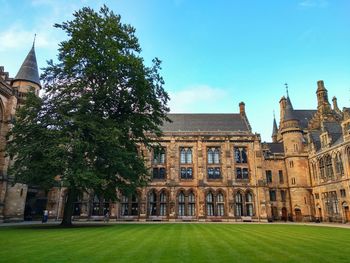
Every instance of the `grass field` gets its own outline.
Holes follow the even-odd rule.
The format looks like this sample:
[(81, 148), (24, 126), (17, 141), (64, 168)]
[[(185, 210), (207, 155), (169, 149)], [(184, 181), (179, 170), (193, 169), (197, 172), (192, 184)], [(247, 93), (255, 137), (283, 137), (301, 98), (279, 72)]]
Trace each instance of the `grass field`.
[(0, 227), (0, 262), (141, 262), (298, 262), (350, 262), (350, 229), (293, 225), (221, 224), (116, 224), (105, 226), (91, 226), (68, 228), (62, 228), (51, 226)]

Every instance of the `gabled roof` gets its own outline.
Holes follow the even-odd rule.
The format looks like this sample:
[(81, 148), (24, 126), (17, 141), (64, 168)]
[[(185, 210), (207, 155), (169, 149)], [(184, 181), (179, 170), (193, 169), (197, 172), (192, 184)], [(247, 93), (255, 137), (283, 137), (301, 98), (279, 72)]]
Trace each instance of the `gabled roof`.
[(161, 128), (164, 132), (180, 132), (178, 131), (187, 132), (195, 132), (199, 131), (206, 132), (214, 132), (221, 131), (230, 132), (239, 131), (250, 132), (249, 128), (243, 117), (239, 114), (168, 114), (168, 118), (172, 120), (171, 124), (170, 122), (165, 122)]
[(37, 62), (36, 57), (34, 46), (34, 43), (33, 45), (21, 66), (17, 74), (13, 80), (11, 81), (22, 80), (29, 81), (37, 84), (41, 87)]

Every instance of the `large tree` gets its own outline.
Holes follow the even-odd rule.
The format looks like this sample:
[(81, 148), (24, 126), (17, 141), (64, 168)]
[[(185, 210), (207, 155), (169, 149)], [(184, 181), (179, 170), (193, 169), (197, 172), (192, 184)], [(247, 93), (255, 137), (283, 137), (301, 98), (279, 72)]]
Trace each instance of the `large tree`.
[(93, 191), (107, 199), (116, 199), (116, 189), (133, 191), (136, 187), (145, 185), (149, 178), (148, 171), (139, 149), (139, 145), (151, 146), (150, 134), (161, 135), (160, 125), (167, 120), (166, 114), (169, 110), (167, 104), (169, 97), (163, 87), (164, 83), (159, 73), (160, 61), (155, 58), (150, 67), (145, 66), (140, 54), (141, 49), (133, 27), (122, 23), (120, 16), (104, 6), (97, 12), (87, 7), (75, 12), (73, 20), (53, 25), (67, 33), (68, 38), (59, 44), (57, 64), (50, 60), (42, 76), (45, 95), (39, 98), (29, 93), (25, 105), (19, 110), (12, 130), (9, 135), (8, 152), (13, 161), (9, 171), (18, 182), (37, 185), (48, 190), (59, 182), (68, 189), (68, 195), (66, 199), (62, 224), (70, 225), (74, 202), (79, 194), (88, 191)]

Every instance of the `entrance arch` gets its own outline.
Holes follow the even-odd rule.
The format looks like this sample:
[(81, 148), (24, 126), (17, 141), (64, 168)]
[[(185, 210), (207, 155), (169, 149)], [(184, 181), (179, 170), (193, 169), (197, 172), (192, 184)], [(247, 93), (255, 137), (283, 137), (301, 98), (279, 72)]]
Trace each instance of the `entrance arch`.
[(302, 213), (300, 209), (301, 208), (295, 208), (294, 210), (295, 214), (295, 218), (296, 222), (302, 222)]

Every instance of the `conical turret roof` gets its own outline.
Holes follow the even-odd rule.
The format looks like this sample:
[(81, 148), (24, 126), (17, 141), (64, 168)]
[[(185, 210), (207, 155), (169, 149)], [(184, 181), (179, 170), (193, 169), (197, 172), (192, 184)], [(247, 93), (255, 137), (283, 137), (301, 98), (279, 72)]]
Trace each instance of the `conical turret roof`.
[(19, 70), (12, 82), (16, 81), (17, 80), (23, 80), (32, 82), (37, 84), (41, 87), (37, 62), (36, 57), (34, 45), (34, 43), (31, 49), (26, 57)]
[(284, 120), (297, 120), (297, 118), (296, 118), (294, 110), (291, 102), (289, 96), (287, 96), (286, 105), (285, 111)]

